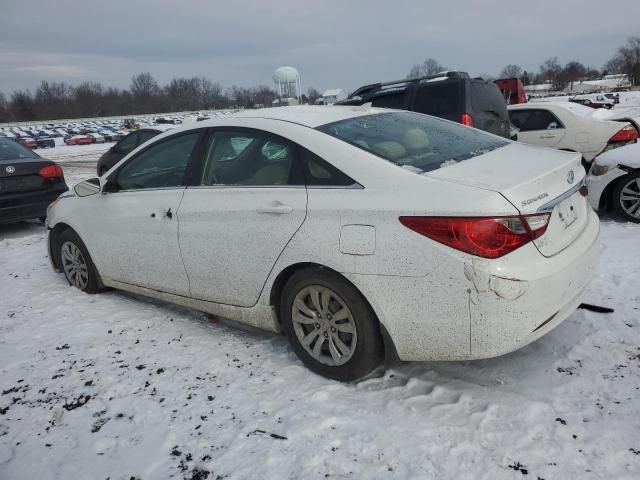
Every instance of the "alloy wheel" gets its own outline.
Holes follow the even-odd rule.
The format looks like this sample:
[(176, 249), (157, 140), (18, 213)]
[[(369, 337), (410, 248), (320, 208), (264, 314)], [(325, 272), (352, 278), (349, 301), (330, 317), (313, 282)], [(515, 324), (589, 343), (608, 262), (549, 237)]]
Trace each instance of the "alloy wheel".
[(352, 313), (342, 298), (329, 288), (318, 285), (311, 285), (300, 290), (294, 299), (292, 307), (292, 321), (295, 334), (301, 345), (310, 356), (320, 363), (331, 366), (343, 365), (351, 359), (355, 351), (357, 343), (357, 329)]
[(619, 200), (622, 208), (627, 214), (633, 217), (640, 218), (640, 178), (634, 178), (624, 185), (621, 191)]
[(71, 284), (81, 290), (85, 290), (88, 284), (89, 277), (88, 272), (88, 265), (80, 249), (75, 244), (70, 241), (65, 241), (61, 247), (61, 256), (63, 269), (67, 278)]

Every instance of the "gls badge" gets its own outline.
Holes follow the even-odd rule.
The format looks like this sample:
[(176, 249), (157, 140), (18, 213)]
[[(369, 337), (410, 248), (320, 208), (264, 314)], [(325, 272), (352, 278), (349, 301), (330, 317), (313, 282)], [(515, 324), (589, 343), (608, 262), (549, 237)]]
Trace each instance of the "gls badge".
[(6, 169), (5, 169), (7, 173), (11, 174), (15, 172), (15, 167), (11, 166), (7, 166)]
[(567, 181), (570, 185), (571, 184), (573, 183), (575, 178), (575, 174), (573, 170), (570, 170), (568, 173), (567, 177)]

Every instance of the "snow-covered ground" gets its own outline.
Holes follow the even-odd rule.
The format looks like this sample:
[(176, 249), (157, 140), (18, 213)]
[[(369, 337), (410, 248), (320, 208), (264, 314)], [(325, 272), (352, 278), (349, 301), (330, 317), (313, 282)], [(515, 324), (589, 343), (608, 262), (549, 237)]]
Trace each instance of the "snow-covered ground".
[[(639, 226), (604, 218), (602, 224), (602, 257), (600, 269), (587, 294), (587, 301), (616, 308), (609, 316), (580, 310), (536, 343), (504, 357), (476, 362), (398, 364), (355, 384), (340, 384), (314, 375), (301, 365), (282, 337), (254, 331), (175, 306), (116, 291), (90, 296), (69, 287), (63, 277), (51, 271), (45, 249), (43, 227), (34, 221), (0, 228), (0, 479), (237, 479), (342, 478), (365, 479), (640, 479), (640, 353)], [(50, 150), (63, 165), (70, 185), (95, 174), (95, 161), (104, 145)]]

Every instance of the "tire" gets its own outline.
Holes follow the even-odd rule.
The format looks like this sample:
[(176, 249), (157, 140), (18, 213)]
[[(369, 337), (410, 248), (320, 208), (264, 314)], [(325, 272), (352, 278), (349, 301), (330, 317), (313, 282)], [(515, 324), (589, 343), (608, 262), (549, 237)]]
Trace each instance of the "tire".
[(55, 243), (58, 257), (58, 262), (69, 284), (86, 293), (97, 293), (101, 291), (98, 273), (83, 242), (73, 230), (67, 229), (60, 234)]
[[(281, 296), (279, 309), (282, 326), (293, 350), (304, 364), (312, 371), (327, 378), (346, 382), (356, 380), (368, 374), (381, 363), (383, 355), (383, 342), (378, 326), (377, 318), (369, 305), (357, 289), (344, 278), (330, 271), (319, 268), (308, 268), (294, 273), (286, 283)], [(303, 343), (305, 339), (309, 339), (307, 346)]]
[(613, 192), (613, 203), (616, 210), (622, 217), (629, 221), (636, 223), (640, 223), (640, 169), (621, 177), (617, 182)]

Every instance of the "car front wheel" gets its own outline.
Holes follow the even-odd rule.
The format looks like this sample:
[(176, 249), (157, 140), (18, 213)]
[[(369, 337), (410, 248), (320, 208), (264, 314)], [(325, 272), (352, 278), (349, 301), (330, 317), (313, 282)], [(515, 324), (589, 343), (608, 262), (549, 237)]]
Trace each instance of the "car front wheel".
[(374, 312), (357, 289), (342, 277), (325, 269), (313, 268), (298, 271), (289, 279), (284, 288), (280, 308), (282, 324), (292, 348), (305, 365), (313, 371), (323, 376), (340, 381), (352, 381), (365, 376), (382, 362), (383, 344)]
[(636, 171), (621, 178), (615, 187), (613, 196), (616, 209), (626, 220), (640, 224), (640, 171)]
[(58, 257), (59, 264), (65, 275), (69, 283), (84, 292), (89, 293), (96, 293), (101, 290), (99, 284), (97, 271), (83, 243), (77, 234), (71, 230), (65, 230), (58, 239), (57, 243), (59, 259)]

